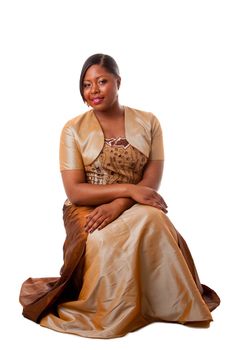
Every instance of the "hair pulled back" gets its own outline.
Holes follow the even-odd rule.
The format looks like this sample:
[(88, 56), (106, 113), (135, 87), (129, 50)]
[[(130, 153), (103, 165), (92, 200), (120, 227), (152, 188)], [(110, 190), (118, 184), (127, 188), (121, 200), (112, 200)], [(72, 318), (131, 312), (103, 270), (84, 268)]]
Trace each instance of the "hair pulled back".
[(115, 60), (110, 56), (106, 54), (103, 54), (99, 53), (93, 55), (88, 58), (87, 59), (84, 63), (81, 71), (79, 83), (80, 93), (84, 102), (85, 102), (83, 91), (83, 81), (87, 70), (93, 65), (99, 65), (104, 68), (110, 73), (111, 73), (116, 76), (119, 77), (119, 69), (117, 64)]

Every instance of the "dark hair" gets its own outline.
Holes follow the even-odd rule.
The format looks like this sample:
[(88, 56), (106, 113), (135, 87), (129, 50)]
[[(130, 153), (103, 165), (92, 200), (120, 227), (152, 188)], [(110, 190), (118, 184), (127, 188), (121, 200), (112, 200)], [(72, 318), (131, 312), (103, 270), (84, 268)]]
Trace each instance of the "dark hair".
[(81, 71), (79, 83), (80, 93), (84, 102), (85, 102), (84, 96), (83, 93), (83, 81), (87, 70), (93, 65), (99, 65), (106, 69), (108, 72), (114, 74), (114, 75), (119, 77), (119, 70), (118, 66), (116, 62), (111, 56), (104, 54), (95, 54), (91, 56), (85, 61)]

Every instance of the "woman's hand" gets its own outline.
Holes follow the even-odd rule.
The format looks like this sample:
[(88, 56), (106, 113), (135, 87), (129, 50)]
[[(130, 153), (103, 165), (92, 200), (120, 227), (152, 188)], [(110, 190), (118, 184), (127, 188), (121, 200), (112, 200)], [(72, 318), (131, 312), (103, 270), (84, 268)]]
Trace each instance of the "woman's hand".
[(97, 229), (102, 229), (121, 215), (123, 211), (133, 205), (134, 201), (141, 204), (148, 205), (155, 207), (167, 213), (167, 205), (161, 195), (160, 195), (154, 190), (149, 187), (138, 185), (130, 185), (130, 196), (133, 200), (122, 198), (116, 199), (109, 203), (100, 205), (95, 208), (86, 218), (86, 223), (85, 228), (86, 232), (91, 233)]
[(163, 212), (167, 213), (167, 205), (162, 196), (157, 193), (156, 191), (149, 187), (138, 185), (132, 185), (130, 192), (130, 195), (133, 200), (141, 204), (148, 205), (155, 207), (162, 210)]
[(86, 218), (86, 223), (85, 228), (86, 232), (91, 233), (96, 229), (100, 230), (101, 229), (102, 229), (117, 218), (126, 209), (117, 203), (117, 200), (116, 200), (109, 203), (101, 205), (95, 208)]

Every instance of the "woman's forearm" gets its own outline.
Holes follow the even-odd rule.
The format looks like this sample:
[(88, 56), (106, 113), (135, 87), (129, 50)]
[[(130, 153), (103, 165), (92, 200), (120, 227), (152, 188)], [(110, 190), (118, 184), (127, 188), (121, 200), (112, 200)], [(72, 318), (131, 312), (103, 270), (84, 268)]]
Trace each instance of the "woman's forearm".
[(122, 212), (132, 207), (136, 202), (131, 198), (126, 198), (127, 197), (123, 198), (118, 198), (112, 201), (112, 202), (120, 208)]
[[(73, 186), (71, 193), (67, 193), (69, 200), (73, 203), (77, 205), (91, 205), (95, 206), (110, 202), (116, 200), (119, 205), (121, 205), (124, 211), (136, 203), (133, 199), (133, 191), (137, 188), (134, 188), (138, 185), (145, 186), (153, 188), (154, 184), (153, 185), (148, 181), (146, 179), (142, 179), (137, 185), (133, 184), (117, 184), (99, 185), (84, 183), (79, 183)], [(159, 187), (158, 185), (154, 187)]]
[(96, 206), (102, 204), (107, 203), (119, 198), (130, 198), (132, 190), (135, 185), (129, 184), (119, 184), (99, 185), (84, 183), (77, 183), (72, 189), (71, 193), (67, 193), (69, 200), (73, 203), (77, 205), (91, 205)]
[[(81, 170), (65, 170), (61, 172), (64, 186), (68, 199), (73, 203), (79, 205), (96, 206), (114, 201), (114, 200), (122, 198), (122, 201), (117, 200), (119, 205), (126, 209), (133, 205), (135, 201), (142, 201), (145, 205), (145, 197), (147, 204), (148, 195), (150, 198), (151, 192), (149, 189), (157, 191), (161, 179), (162, 173), (163, 162), (159, 161), (150, 161), (144, 171), (142, 180), (137, 184), (113, 184), (99, 185), (86, 183), (85, 171)], [(146, 191), (145, 187), (149, 188)], [(137, 195), (141, 192), (140, 196)]]
[[(124, 198), (118, 198), (112, 201), (121, 208), (122, 212), (130, 208), (136, 203), (132, 198), (126, 197)], [(148, 181), (148, 179), (142, 179), (137, 185), (145, 186), (150, 187), (157, 191), (159, 187), (160, 181), (152, 182), (153, 181)]]

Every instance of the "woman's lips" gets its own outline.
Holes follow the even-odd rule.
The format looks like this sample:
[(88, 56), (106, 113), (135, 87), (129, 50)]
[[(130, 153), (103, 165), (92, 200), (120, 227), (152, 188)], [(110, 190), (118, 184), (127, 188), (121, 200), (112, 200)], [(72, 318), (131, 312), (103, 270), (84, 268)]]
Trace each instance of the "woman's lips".
[(100, 104), (103, 100), (103, 98), (98, 98), (100, 97), (92, 99), (92, 103), (95, 105), (96, 105)]

